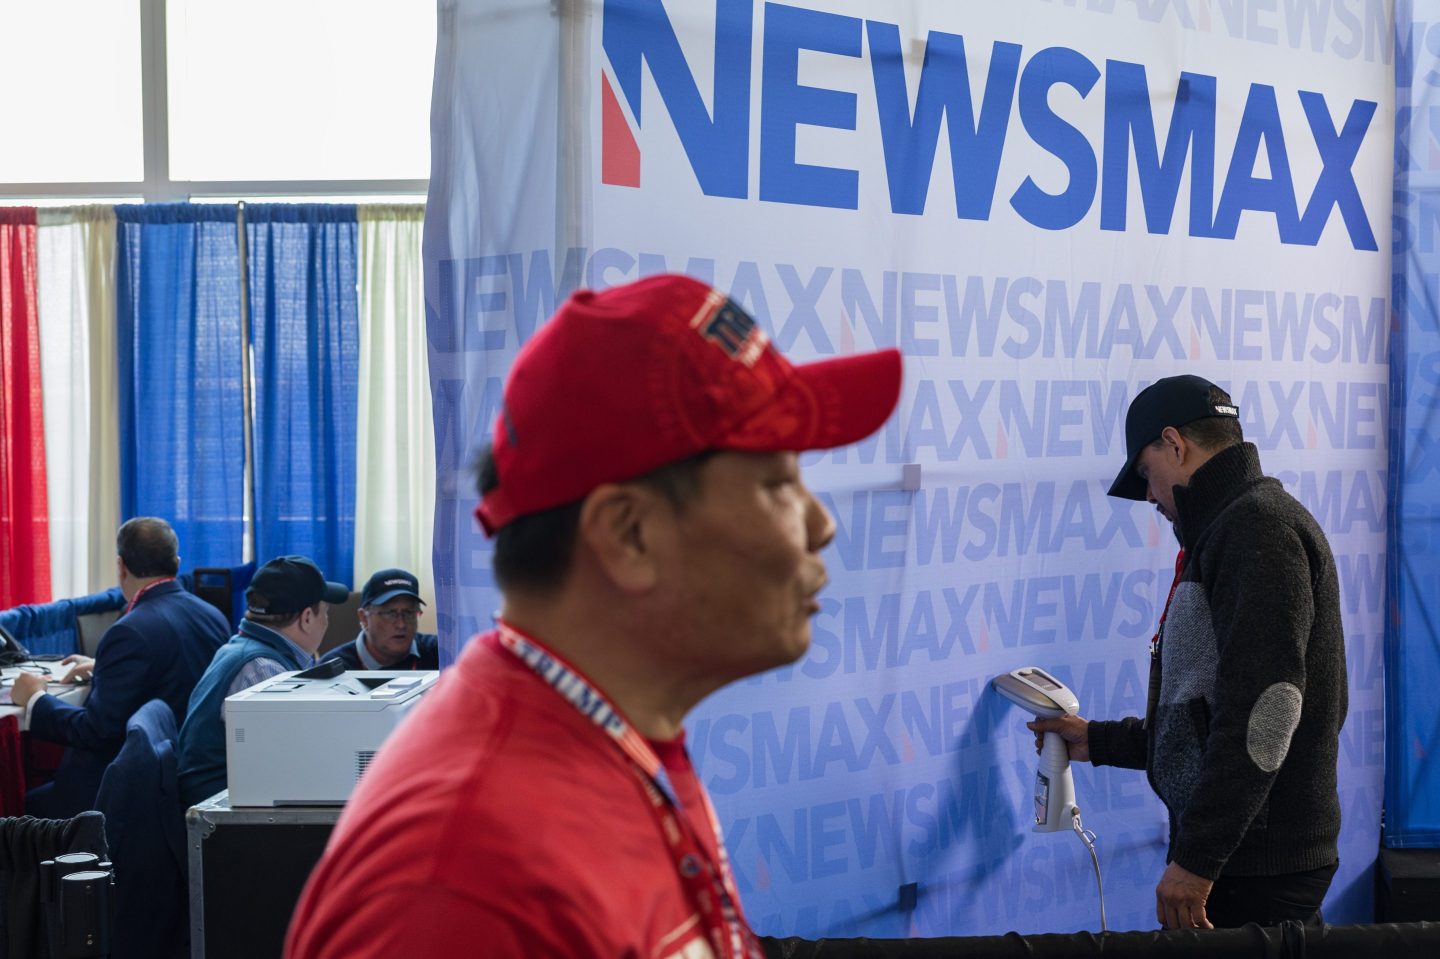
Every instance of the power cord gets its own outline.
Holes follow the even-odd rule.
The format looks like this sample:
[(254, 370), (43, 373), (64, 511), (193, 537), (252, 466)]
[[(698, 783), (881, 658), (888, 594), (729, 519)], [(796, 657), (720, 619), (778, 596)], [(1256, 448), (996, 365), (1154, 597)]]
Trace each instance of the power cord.
[(1107, 931), (1105, 908), (1100, 868), (1095, 847), (1096, 834), (1082, 826), (1080, 815), (1078, 807), (1072, 807), (1072, 826), (1073, 830), (1086, 846), (1089, 851), (1096, 877), (1099, 896), (1100, 910), (1101, 932)]

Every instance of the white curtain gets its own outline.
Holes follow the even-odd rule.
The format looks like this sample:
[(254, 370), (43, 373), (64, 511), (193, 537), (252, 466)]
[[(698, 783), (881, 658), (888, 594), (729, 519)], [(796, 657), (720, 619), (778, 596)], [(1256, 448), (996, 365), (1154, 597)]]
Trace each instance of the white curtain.
[(50, 518), (52, 594), (57, 598), (83, 595), (116, 584), (114, 535), (119, 523), (119, 477), (115, 319), (115, 218), (112, 206), (87, 206), (38, 210), (37, 251), (40, 337)]
[(435, 458), (424, 312), (421, 244), (424, 205), (361, 205), (358, 209), (360, 345), (355, 521), (355, 582), (357, 590), (379, 568), (402, 567), (418, 575), (427, 608), (421, 629), (433, 632), (434, 580), (432, 561), (435, 477)]

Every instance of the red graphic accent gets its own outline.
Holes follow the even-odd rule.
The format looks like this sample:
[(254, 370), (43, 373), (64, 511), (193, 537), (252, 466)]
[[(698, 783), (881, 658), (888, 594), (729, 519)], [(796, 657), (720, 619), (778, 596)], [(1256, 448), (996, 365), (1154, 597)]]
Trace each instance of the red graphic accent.
[(603, 99), (602, 114), (601, 175), (602, 183), (632, 187), (640, 187), (640, 154), (637, 142), (607, 77), (602, 73)]
[(996, 437), (995, 444), (995, 459), (1006, 459), (1008, 456), (1008, 437), (1003, 425), (1003, 421), (997, 421)]
[(1197, 330), (1192, 328), (1191, 332), (1190, 349), (1190, 353), (1189, 358), (1193, 360), (1200, 358), (1200, 343)]
[(761, 856), (757, 856), (755, 870), (756, 882), (756, 886), (759, 891), (764, 892), (770, 889), (772, 882), (771, 877), (766, 860)]

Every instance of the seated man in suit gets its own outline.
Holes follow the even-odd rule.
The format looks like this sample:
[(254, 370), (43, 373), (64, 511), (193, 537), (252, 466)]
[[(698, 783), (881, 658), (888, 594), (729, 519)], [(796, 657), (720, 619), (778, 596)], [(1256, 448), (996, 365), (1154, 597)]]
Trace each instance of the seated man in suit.
[(182, 804), (186, 808), (211, 797), (227, 786), (226, 730), (224, 721), (225, 699), (282, 672), (302, 670), (316, 664), (315, 656), (329, 624), (329, 605), (344, 603), (350, 595), (345, 585), (326, 581), (318, 566), (304, 556), (281, 556), (258, 568), (246, 592), (246, 612), (237, 634), (217, 652), (190, 696), (189, 712), (178, 737), (178, 778)]
[(176, 580), (179, 564), (177, 535), (164, 519), (138, 516), (122, 525), (117, 534), (117, 565), (120, 589), (129, 602), (124, 614), (103, 634), (94, 659), (73, 655), (65, 660), (75, 664), (70, 681), (90, 679), (94, 686), (82, 706), (70, 705), (45, 692), (45, 677), (26, 673), (17, 678), (11, 701), (27, 709), (29, 729), (34, 736), (68, 746), (54, 780), (29, 792), (26, 812), (45, 818), (67, 818), (92, 807), (104, 770), (124, 743), (126, 721), (147, 700), (159, 698), (171, 707), (178, 723), (185, 720), (190, 693), (231, 630), (220, 611), (182, 588)]
[(362, 591), (358, 615), (362, 630), (356, 639), (329, 651), (322, 659), (338, 659), (344, 662), (347, 670), (370, 670), (439, 669), (437, 635), (418, 633), (418, 617), (423, 603), (418, 590), (418, 578), (404, 569), (386, 569), (373, 574)]

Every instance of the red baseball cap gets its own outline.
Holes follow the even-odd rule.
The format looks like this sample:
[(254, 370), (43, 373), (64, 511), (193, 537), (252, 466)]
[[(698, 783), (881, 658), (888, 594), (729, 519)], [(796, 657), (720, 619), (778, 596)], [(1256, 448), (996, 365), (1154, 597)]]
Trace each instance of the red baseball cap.
[(773, 346), (755, 321), (723, 292), (682, 275), (659, 275), (602, 291), (577, 290), (519, 351), (505, 387), (503, 408), (494, 426), (492, 453), (500, 482), (479, 504), (475, 514), (489, 536), (521, 516), (575, 502), (603, 483), (627, 481), (707, 450), (767, 452), (826, 449), (854, 443), (880, 428), (898, 402), (902, 365), (899, 351), (890, 349), (793, 366)]

